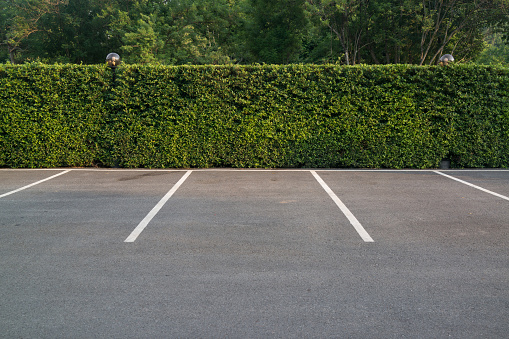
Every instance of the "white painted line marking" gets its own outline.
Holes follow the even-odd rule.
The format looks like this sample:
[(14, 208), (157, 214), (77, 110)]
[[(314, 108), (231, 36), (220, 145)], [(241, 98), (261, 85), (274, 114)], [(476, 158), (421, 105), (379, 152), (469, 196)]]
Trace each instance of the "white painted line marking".
[(6, 197), (7, 196), (18, 192), (34, 186), (46, 181), (50, 180), (66, 173), (70, 172), (70, 170), (66, 170), (64, 171), (49, 177), (33, 183), (17, 189), (0, 195), (0, 198)]
[(356, 230), (361, 237), (365, 242), (374, 242), (374, 241), (356, 218), (344, 204), (330, 188), (315, 171), (310, 171), (311, 173), (324, 189), (348, 219), (352, 225)]
[(158, 203), (147, 215), (132, 232), (126, 239), (124, 242), (134, 242), (141, 233), (153, 218), (159, 211), (184, 182), (187, 178), (193, 171), (189, 170), (183, 176)]
[(505, 196), (489, 190), (483, 188), (470, 183), (454, 177), (443, 173), (438, 171), (433, 171), (433, 172), (441, 175), (451, 179), (459, 182), (477, 189), (490, 194), (509, 201), (509, 197)]

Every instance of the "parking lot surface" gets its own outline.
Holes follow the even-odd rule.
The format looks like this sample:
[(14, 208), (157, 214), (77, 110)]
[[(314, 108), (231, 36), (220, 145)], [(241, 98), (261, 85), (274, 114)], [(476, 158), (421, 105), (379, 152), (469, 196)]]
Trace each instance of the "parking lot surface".
[(40, 170), (1, 170), (0, 182), (0, 338), (508, 338), (509, 327), (509, 170), (233, 170), (229, 169), (175, 170), (58, 169)]

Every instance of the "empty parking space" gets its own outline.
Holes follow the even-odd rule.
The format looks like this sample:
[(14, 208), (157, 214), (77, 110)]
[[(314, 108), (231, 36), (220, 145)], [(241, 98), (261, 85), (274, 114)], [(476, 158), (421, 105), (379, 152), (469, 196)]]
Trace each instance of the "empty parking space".
[(500, 170), (496, 171), (492, 170), (464, 170), (462, 171), (445, 171), (441, 173), (452, 177), (457, 180), (470, 185), (475, 186), (479, 189), (490, 191), (487, 193), (495, 193), (495, 196), (498, 196), (506, 200), (509, 199), (509, 170)]
[(306, 253), (342, 242), (352, 242), (358, 244), (362, 241), (348, 221), (327, 194), (308, 171), (292, 172), (216, 172), (194, 171), (176, 193), (152, 220), (137, 241), (155, 243), (161, 242), (171, 246), (205, 252), (226, 253), (244, 255), (278, 256), (286, 253)]
[(0, 188), (0, 198), (2, 198), (29, 188), (64, 174), (68, 172), (68, 170), (63, 170), (31, 171), (17, 170), (15, 174), (13, 171), (6, 170), (2, 170), (0, 173), (0, 181), (2, 184)]
[[(375, 239), (401, 240), (409, 243), (430, 241), (443, 243), (452, 246), (485, 241), (493, 244), (506, 245), (508, 240), (509, 201), (430, 171), (394, 172), (353, 172), (321, 172), (324, 179), (336, 193), (351, 209), (362, 222)], [(500, 180), (500, 188), (495, 185), (489, 186), (495, 191), (503, 191), (509, 180), (509, 172), (500, 172), (491, 177)], [(487, 183), (474, 181), (481, 185)]]
[[(66, 173), (0, 198), (0, 327), (4, 337), (43, 338), (73, 337), (146, 338), (166, 337), (241, 338), (280, 337), (338, 337), (505, 338), (509, 328), (509, 293), (506, 288), (509, 281), (509, 202), (465, 183), (507, 196), (509, 171), (442, 171), (465, 184), (431, 171), (225, 170), (112, 170), (72, 169)], [(0, 194), (21, 188), (67, 170), (0, 170)], [(365, 242), (355, 225), (354, 218), (375, 242)], [(143, 225), (132, 242), (124, 242), (139, 225)]]
[[(133, 230), (133, 222), (143, 220), (143, 215), (153, 207), (168, 188), (180, 178), (181, 172), (133, 172), (71, 171), (71, 172), (2, 198), (0, 225), (4, 234), (8, 233), (17, 236), (5, 237), (4, 241), (20, 239), (26, 242), (30, 239), (35, 242), (42, 242), (48, 237), (62, 236), (64, 240), (72, 239), (73, 243), (93, 244), (97, 242), (115, 242)], [(39, 171), (32, 171), (31, 173), (23, 172), (23, 184), (31, 174), (33, 180), (39, 179)]]

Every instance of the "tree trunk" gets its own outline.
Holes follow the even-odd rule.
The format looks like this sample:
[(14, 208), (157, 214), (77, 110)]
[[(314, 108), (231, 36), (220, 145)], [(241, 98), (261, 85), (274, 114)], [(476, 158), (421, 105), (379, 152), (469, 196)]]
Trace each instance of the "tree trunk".
[(7, 47), (9, 55), (10, 62), (14, 65), (15, 63), (14, 53), (16, 49), (14, 46), (14, 48), (10, 48), (12, 47), (8, 45)]

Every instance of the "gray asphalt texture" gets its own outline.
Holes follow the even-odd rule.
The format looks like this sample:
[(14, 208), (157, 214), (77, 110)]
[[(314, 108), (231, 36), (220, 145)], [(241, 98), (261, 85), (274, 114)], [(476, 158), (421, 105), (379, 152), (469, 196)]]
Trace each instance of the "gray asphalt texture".
[[(345, 216), (309, 170), (284, 171), (280, 170), (194, 170), (132, 244), (123, 241), (187, 171), (73, 169), (67, 173), (18, 192), (0, 198), (0, 338), (509, 338), (509, 201), (430, 171), (316, 171), (363, 226), (375, 242), (364, 242)], [(441, 172), (509, 198), (509, 171), (453, 170)], [(67, 170), (5, 170), (0, 170), (0, 195)]]

